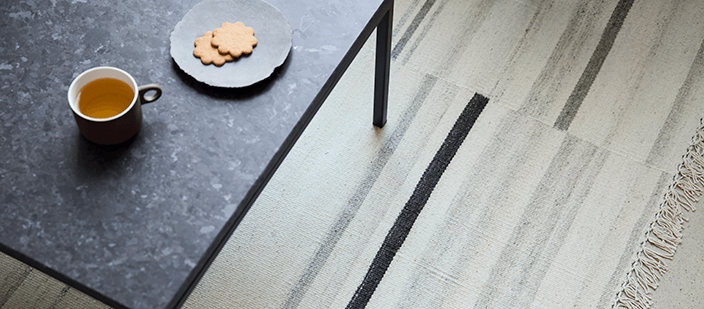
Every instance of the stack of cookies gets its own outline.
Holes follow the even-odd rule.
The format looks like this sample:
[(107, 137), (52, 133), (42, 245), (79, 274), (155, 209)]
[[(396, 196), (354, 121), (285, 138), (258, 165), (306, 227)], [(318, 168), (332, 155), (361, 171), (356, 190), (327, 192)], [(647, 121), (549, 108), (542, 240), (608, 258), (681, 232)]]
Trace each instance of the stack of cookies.
[(211, 31), (207, 31), (202, 37), (196, 38), (193, 55), (201, 60), (204, 65), (213, 64), (217, 66), (221, 66), (227, 62), (230, 62), (244, 54), (250, 54), (258, 42), (254, 35), (254, 31), (252, 27), (247, 27), (241, 22), (230, 23), (225, 21), (220, 27)]

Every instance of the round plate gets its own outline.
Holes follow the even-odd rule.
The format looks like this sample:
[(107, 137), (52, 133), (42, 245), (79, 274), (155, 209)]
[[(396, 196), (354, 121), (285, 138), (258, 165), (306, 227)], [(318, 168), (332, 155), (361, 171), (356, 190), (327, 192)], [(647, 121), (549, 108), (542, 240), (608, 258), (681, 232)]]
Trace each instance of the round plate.
[[(217, 87), (235, 88), (249, 86), (270, 76), (276, 67), (280, 66), (286, 59), (291, 47), (291, 28), (287, 19), (277, 8), (262, 0), (205, 0), (193, 7), (174, 28), (171, 34), (171, 56), (183, 71), (199, 81)], [(234, 23), (238, 21), (243, 22), (245, 26), (253, 28), (258, 42), (253, 51), (250, 55), (243, 55), (234, 61), (225, 63), (221, 68), (211, 64), (205, 66), (193, 53), (195, 39), (201, 36), (206, 32), (219, 28), (222, 23), (227, 22)]]

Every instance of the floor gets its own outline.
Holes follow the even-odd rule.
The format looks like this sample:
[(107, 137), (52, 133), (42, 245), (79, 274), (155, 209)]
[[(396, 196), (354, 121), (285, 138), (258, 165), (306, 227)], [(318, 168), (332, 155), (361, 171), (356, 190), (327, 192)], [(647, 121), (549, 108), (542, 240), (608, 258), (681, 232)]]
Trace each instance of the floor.
[[(564, 137), (577, 136), (587, 150), (615, 154), (614, 169), (626, 172), (633, 165), (663, 180), (677, 163), (701, 116), (704, 86), (697, 79), (704, 39), (704, 5), (701, 1), (535, 0), (396, 0), (390, 120), (385, 130), (373, 129), (363, 103), (368, 101), (374, 42), (370, 40), (274, 178), (184, 308), (321, 308), (342, 307), (348, 303), (389, 229), (465, 104), (478, 92), (491, 101), (477, 127), (499, 130), (499, 121), (488, 117), (518, 114), (512, 137), (526, 137), (525, 141), (494, 141), (489, 135), (468, 137), (478, 145), (497, 145), (509, 149), (530, 149), (535, 135), (547, 150), (557, 152)], [(457, 220), (439, 228), (431, 223), (446, 214), (476, 219), (453, 208), (462, 191), (483, 190), (504, 180), (489, 177), (508, 172), (522, 152), (505, 155), (497, 149), (493, 160), (502, 164), (476, 172), (479, 177), (467, 182), (465, 170), (448, 168), (433, 198), (414, 227), (368, 307), (469, 307), (440, 298), (451, 287), (471, 296), (479, 295), (474, 307), (505, 308), (486, 295), (512, 293), (480, 282), (462, 281), (475, 256), (506, 253), (486, 240), (512, 234), (498, 229), (512, 218), (503, 218), (491, 226), (475, 227)], [(698, 212), (687, 213), (683, 241), (653, 297), (653, 308), (704, 308), (704, 202), (697, 203)], [(5, 255), (0, 255), (0, 309), (29, 308), (101, 308), (105, 305)], [(657, 101), (670, 102), (684, 99), (695, 102), (681, 105), (680, 116), (672, 147), (646, 130), (608, 131), (623, 126), (618, 118), (628, 118), (627, 123), (646, 128), (656, 121), (667, 122)], [(505, 259), (474, 272), (499, 273), (485, 281), (505, 282), (505, 287), (524, 288), (512, 276), (513, 264), (527, 263), (529, 255), (516, 254), (514, 259)], [(521, 186), (510, 192), (489, 193), (488, 202), (526, 198), (542, 181), (514, 181)], [(472, 247), (425, 246), (431, 236), (449, 243), (462, 230)], [(461, 147), (451, 167), (474, 164), (479, 150)], [(623, 5), (628, 5), (628, 16), (615, 34), (603, 30)], [(538, 299), (530, 305), (570, 303), (567, 307), (588, 308), (557, 296)], [(536, 159), (519, 168), (528, 175), (551, 162)], [(578, 115), (572, 115), (563, 106), (566, 101), (585, 102)], [(578, 272), (566, 263), (557, 263), (558, 272)], [(622, 103), (653, 100), (644, 113), (639, 110), (643, 105)], [(391, 278), (410, 278), (406, 284), (390, 285)], [(605, 125), (593, 129), (589, 122), (600, 118)], [(611, 299), (602, 299), (600, 308), (610, 308)], [(458, 254), (457, 260), (445, 261), (448, 253)], [(307, 187), (290, 180), (306, 178)], [(391, 207), (380, 207), (385, 199), (393, 201)], [(530, 240), (540, 240), (538, 233), (525, 236)], [(476, 255), (458, 255), (478, 248)], [(427, 291), (422, 284), (442, 287)], [(556, 259), (564, 258), (561, 251), (553, 251)], [(496, 219), (490, 207), (485, 217)], [(448, 251), (447, 255), (433, 252), (434, 248)], [(451, 272), (462, 267), (461, 277)], [(593, 297), (587, 290), (579, 296)], [(619, 170), (618, 163), (631, 164)], [(620, 196), (605, 196), (618, 201)]]

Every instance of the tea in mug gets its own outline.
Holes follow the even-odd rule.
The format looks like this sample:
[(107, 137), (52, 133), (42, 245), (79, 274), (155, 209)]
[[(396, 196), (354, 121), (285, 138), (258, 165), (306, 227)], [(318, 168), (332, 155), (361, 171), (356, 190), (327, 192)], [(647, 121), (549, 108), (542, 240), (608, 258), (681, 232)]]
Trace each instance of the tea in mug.
[(120, 80), (113, 78), (102, 78), (91, 81), (80, 89), (78, 97), (78, 107), (81, 113), (92, 118), (109, 118), (119, 114), (129, 107), (134, 97), (134, 92), (128, 84)]

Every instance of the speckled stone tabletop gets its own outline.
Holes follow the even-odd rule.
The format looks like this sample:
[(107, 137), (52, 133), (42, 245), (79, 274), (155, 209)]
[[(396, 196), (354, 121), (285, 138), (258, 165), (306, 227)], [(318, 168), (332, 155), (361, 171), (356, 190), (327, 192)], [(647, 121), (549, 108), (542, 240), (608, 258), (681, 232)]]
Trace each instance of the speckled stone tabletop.
[[(164, 308), (171, 303), (233, 214), (241, 205), (293, 129), (382, 1), (344, 0), (268, 1), (284, 14), (292, 26), (292, 49), (285, 63), (266, 80), (245, 89), (220, 89), (201, 84), (180, 70), (170, 56), (169, 36), (176, 23), (199, 1), (141, 0), (6, 0), (0, 10), (0, 249), (34, 266), (39, 266), (107, 299), (109, 304), (134, 308)], [(144, 122), (140, 133), (126, 144), (108, 147), (94, 145), (79, 134), (65, 95), (72, 79), (88, 68), (105, 65), (120, 67), (133, 75), (138, 84), (158, 83), (164, 94), (157, 102), (143, 106)]]

